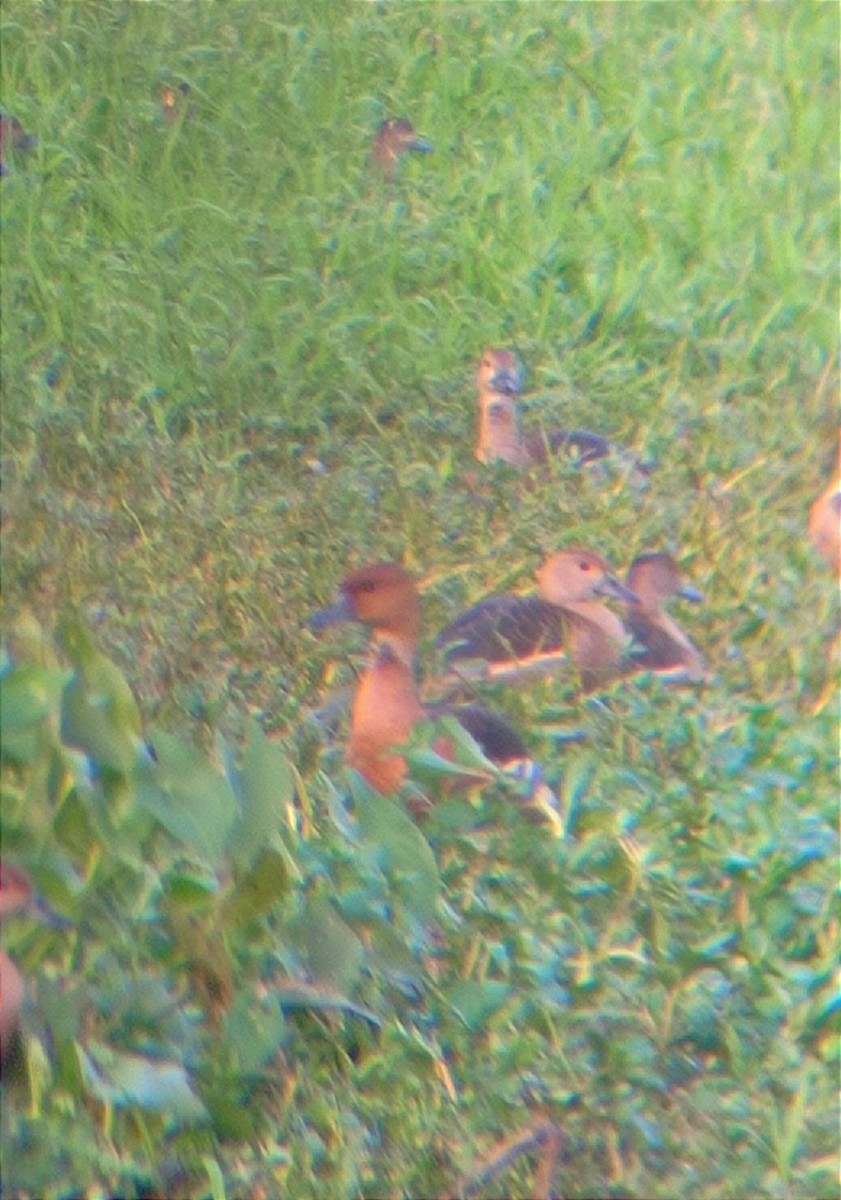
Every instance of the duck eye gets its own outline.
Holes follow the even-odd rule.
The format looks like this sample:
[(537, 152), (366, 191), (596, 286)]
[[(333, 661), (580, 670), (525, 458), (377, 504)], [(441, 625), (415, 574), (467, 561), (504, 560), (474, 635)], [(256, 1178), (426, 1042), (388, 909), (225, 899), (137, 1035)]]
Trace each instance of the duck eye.
[(579, 563), (580, 569), (585, 572), (589, 572), (592, 568), (592, 564), (585, 560), (580, 560)]

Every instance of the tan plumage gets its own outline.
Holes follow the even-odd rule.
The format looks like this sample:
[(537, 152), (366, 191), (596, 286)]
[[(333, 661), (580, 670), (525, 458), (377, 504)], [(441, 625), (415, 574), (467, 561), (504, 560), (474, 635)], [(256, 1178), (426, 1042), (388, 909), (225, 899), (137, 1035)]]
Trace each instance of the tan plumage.
[(389, 180), (393, 178), (400, 160), (406, 153), (429, 153), (433, 151), (432, 145), (425, 139), (417, 134), (411, 121), (405, 118), (390, 118), (379, 125), (374, 135), (368, 161), (369, 168)]
[(650, 466), (602, 436), (588, 431), (560, 429), (523, 434), (520, 427), (518, 401), (523, 389), (523, 370), (517, 357), (511, 350), (489, 348), (484, 351), (477, 370), (477, 382), (479, 422), (475, 457), (482, 463), (504, 461), (518, 468), (528, 468), (547, 462), (550, 456), (565, 453), (578, 463), (584, 465), (612, 457), (624, 459), (628, 466), (644, 475), (649, 472)]
[[(810, 509), (808, 525), (809, 538), (815, 550), (823, 556), (837, 574), (841, 573), (841, 460), (839, 462), (835, 477), (829, 485), (813, 503)], [(841, 435), (839, 435), (839, 461), (841, 458)]]
[(625, 605), (624, 625), (635, 641), (630, 665), (635, 670), (649, 670), (690, 681), (698, 681), (707, 677), (708, 669), (704, 658), (681, 627), (664, 609), (665, 603), (676, 596), (694, 603), (703, 602), (703, 594), (682, 581), (680, 570), (672, 557), (665, 553), (649, 553), (637, 556), (626, 575), (626, 585), (638, 598), (638, 602)]
[(535, 659), (551, 662), (566, 657), (578, 672), (585, 689), (595, 688), (620, 672), (629, 637), (619, 617), (600, 601), (606, 596), (628, 601), (636, 597), (617, 580), (602, 557), (587, 549), (567, 548), (548, 557), (537, 573), (539, 596), (492, 596), (466, 610), (440, 634), (437, 643), (450, 667), (477, 660), (486, 664), (485, 675), (497, 678), (514, 678), (529, 671)]

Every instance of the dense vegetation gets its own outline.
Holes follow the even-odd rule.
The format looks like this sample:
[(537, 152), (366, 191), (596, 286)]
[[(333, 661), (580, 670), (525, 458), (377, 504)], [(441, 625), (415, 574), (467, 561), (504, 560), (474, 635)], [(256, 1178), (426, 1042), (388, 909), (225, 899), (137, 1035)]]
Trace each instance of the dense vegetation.
[[(4, 0), (3, 105), (40, 139), (3, 180), (3, 855), (25, 866), (61, 921), (9, 920), (3, 942), (31, 979), (23, 1080), (3, 1082), (3, 1195), (306, 1197), (534, 1194), (539, 1146), (508, 1164), (505, 1139), (527, 1124), (560, 1130), (555, 1196), (815, 1198), (837, 1195), (837, 691), (837, 599), (830, 573), (805, 540), (807, 509), (831, 470), (837, 425), (837, 6), (828, 4), (355, 4), (290, 0), (233, 5)], [(491, 591), (528, 587), (542, 553), (572, 542), (594, 546), (623, 568), (641, 550), (670, 549), (708, 600), (683, 618), (715, 672), (703, 689), (672, 689), (643, 676), (583, 699), (568, 675), (482, 695), (520, 726), (564, 803), (567, 831), (561, 840), (522, 820), (502, 784), (440, 804), (423, 826), (346, 774), (335, 719), (317, 715), (353, 677), (361, 636), (312, 636), (304, 622), (352, 564), (398, 557), (421, 576), (430, 636), (466, 604)], [(516, 344), (529, 368), (528, 423), (565, 422), (615, 436), (661, 464), (646, 490), (584, 475), (563, 459), (537, 479), (472, 463), (474, 363), (484, 344)], [(436, 147), (388, 184), (366, 173), (367, 139), (386, 115), (408, 115)], [(159, 89), (175, 84), (179, 112), (164, 121)]]

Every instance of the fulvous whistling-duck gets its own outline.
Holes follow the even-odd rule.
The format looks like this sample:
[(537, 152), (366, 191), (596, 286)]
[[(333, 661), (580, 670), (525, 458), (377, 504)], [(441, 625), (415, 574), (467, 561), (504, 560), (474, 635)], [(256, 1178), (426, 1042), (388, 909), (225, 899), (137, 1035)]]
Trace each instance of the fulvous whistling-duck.
[[(372, 628), (375, 645), (373, 659), (361, 677), (354, 699), (346, 761), (374, 788), (384, 794), (398, 790), (407, 775), (407, 763), (399, 748), (406, 742), (418, 721), (452, 715), (467, 730), (492, 762), (533, 784), (539, 775), (520, 736), (499, 716), (478, 705), (421, 704), (414, 677), (414, 658), (421, 625), (420, 599), (412, 575), (398, 563), (383, 562), (357, 568), (342, 582), (338, 602), (310, 618), (310, 628), (318, 629), (347, 620), (358, 621)], [(529, 807), (539, 810), (557, 827), (559, 823), (554, 798), (539, 781), (532, 788)], [(435, 742), (438, 751), (448, 757), (445, 737)]]
[[(837, 574), (841, 571), (841, 462), (832, 483), (827, 488), (811, 505), (808, 526), (810, 540), (813, 546), (828, 562)], [(841, 458), (841, 434), (839, 434), (839, 458)]]
[(682, 582), (680, 571), (672, 557), (665, 553), (645, 553), (635, 559), (626, 576), (626, 585), (639, 599), (627, 604), (623, 623), (634, 640), (630, 663), (632, 670), (649, 670), (692, 681), (703, 680), (708, 674), (707, 664), (701, 654), (678, 624), (664, 609), (664, 603), (673, 597), (679, 597), (699, 604), (704, 598), (700, 591)]
[(0, 175), (5, 175), (9, 173), (9, 168), (6, 162), (7, 155), (11, 152), (21, 152), (29, 150), (37, 146), (38, 139), (35, 135), (27, 134), (20, 120), (10, 114), (0, 113)]
[[(25, 993), (25, 987), (22, 975), (10, 957), (0, 948), (0, 1062), (6, 1056), (11, 1039), (16, 1033)], [(0, 862), (0, 918), (25, 908), (32, 898), (32, 888), (29, 880), (22, 870), (7, 863)]]
[(169, 124), (173, 124), (180, 116), (187, 114), (191, 95), (191, 89), (188, 83), (182, 81), (176, 86), (169, 84), (164, 84), (161, 89), (161, 109), (164, 120)]
[(450, 667), (479, 660), (486, 678), (513, 678), (566, 656), (578, 672), (586, 690), (596, 687), (618, 674), (630, 639), (619, 617), (599, 601), (601, 596), (634, 602), (636, 595), (620, 583), (601, 556), (587, 549), (568, 548), (551, 555), (537, 572), (539, 596), (492, 596), (466, 610), (439, 635), (437, 643)]
[(428, 153), (433, 151), (432, 145), (425, 139), (416, 134), (413, 124), (407, 118), (390, 118), (379, 125), (374, 136), (369, 157), (369, 167), (381, 173), (386, 179), (391, 180), (401, 157), (409, 152)]
[(524, 436), (519, 425), (518, 399), (523, 389), (523, 368), (517, 357), (511, 350), (488, 348), (482, 354), (477, 373), (479, 424), (475, 456), (482, 464), (501, 460), (521, 469), (547, 462), (550, 454), (566, 451), (580, 464), (585, 465), (613, 457), (624, 460), (633, 469), (645, 475), (649, 473), (651, 464), (643, 463), (627, 451), (601, 436), (587, 431), (558, 429), (547, 433), (541, 431)]

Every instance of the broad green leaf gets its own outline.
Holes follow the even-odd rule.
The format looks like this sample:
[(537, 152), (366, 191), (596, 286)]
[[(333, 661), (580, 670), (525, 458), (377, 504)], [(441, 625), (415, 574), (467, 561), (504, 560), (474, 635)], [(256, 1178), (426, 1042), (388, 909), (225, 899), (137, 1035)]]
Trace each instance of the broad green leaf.
[(90, 633), (74, 618), (65, 618), (60, 626), (60, 640), (75, 670), (65, 687), (62, 702), (62, 735), (65, 741), (89, 754), (97, 764), (122, 773), (128, 772), (143, 755), (140, 712), (129, 686), (119, 669), (97, 647)]
[(69, 672), (26, 665), (14, 667), (0, 676), (0, 746), (5, 757), (21, 762), (30, 763), (36, 758), (42, 743), (41, 725), (47, 717), (58, 712), (62, 689), (67, 681)]
[(372, 967), (379, 969), (408, 994), (415, 995), (424, 977), (418, 958), (407, 943), (392, 926), (384, 921), (379, 920), (370, 923), (368, 933), (369, 937), (368, 952)]
[(162, 731), (156, 731), (152, 737), (158, 766), (144, 771), (137, 782), (137, 801), (174, 836), (215, 861), (222, 857), (237, 814), (236, 800), (227, 780), (211, 767), (199, 751)]
[(118, 1051), (102, 1043), (90, 1041), (85, 1048), (77, 1047), (86, 1084), (90, 1092), (97, 1098), (118, 1107), (136, 1107), (165, 1114), (180, 1124), (203, 1122), (208, 1118), (205, 1108), (192, 1089), (186, 1072), (181, 1063), (151, 1060), (142, 1056)]
[[(478, 744), (454, 716), (445, 716), (434, 720), (421, 722), (413, 732), (411, 743), (406, 749), (405, 755), (411, 777), (422, 782), (427, 779), (432, 783), (440, 778), (467, 777), (473, 779), (478, 783), (486, 782), (497, 775), (499, 769), (484, 754)], [(440, 741), (445, 742), (452, 754), (451, 758), (442, 756), (434, 747)]]
[(354, 932), (335, 911), (324, 889), (317, 889), (306, 897), (299, 927), (306, 959), (311, 975), (316, 981), (324, 983), (344, 994), (349, 993), (358, 980), (361, 971), (364, 954), (363, 946)]
[(407, 749), (404, 753), (410, 777), (421, 784), (431, 785), (441, 782), (456, 780), (474, 781), (476, 785), (486, 783), (493, 778), (495, 773), (477, 769), (444, 757), (432, 749), (421, 747), (413, 749)]
[[(30, 609), (24, 608), (9, 619), (4, 619), (4, 633), (14, 647), (14, 658), (16, 662), (33, 666), (38, 668), (59, 669), (59, 661), (53, 639), (40, 624)], [(4, 650), (2, 654), (4, 670), (8, 669), (10, 660)]]
[(512, 991), (511, 985), (501, 981), (476, 981), (467, 980), (457, 983), (445, 993), (445, 998), (468, 1027), (475, 1032), (481, 1030), (490, 1016), (503, 1004)]
[(340, 1010), (362, 1018), (377, 1029), (381, 1026), (381, 1021), (371, 1010), (351, 1001), (345, 996), (322, 984), (314, 984), (285, 977), (280, 977), (268, 983), (285, 1009)]
[(115, 725), (139, 735), (141, 731), (140, 712), (128, 683), (119, 669), (97, 646), (92, 636), (80, 621), (72, 617), (67, 617), (59, 624), (59, 639), (69, 659), (99, 704), (108, 709), (113, 718)]
[(68, 986), (66, 980), (61, 984), (47, 976), (40, 979), (38, 985), (38, 1012), (48, 1026), (52, 1038), (58, 1043), (68, 1043), (77, 1037), (84, 1017), (85, 997), (77, 984)]
[(268, 845), (277, 841), (280, 829), (286, 825), (287, 808), (294, 798), (294, 779), (285, 753), (279, 746), (269, 741), (256, 721), (251, 720), (248, 727), (248, 735), (241, 767), (236, 776), (237, 791), (240, 803), (240, 813), (230, 839), (230, 851), (235, 865), (245, 868)]
[(108, 831), (101, 815), (101, 806), (94, 802), (94, 798), (88, 789), (73, 787), (63, 797), (52, 819), (53, 831), (59, 843), (82, 862), (98, 844), (108, 842)]
[(452, 745), (456, 759), (461, 765), (472, 767), (479, 771), (493, 775), (497, 773), (496, 764), (488, 759), (477, 742), (455, 716), (447, 715), (417, 726), (420, 734), (426, 729), (436, 737), (444, 736)]
[[(249, 1104), (249, 1090), (254, 1086), (248, 1082), (233, 1081), (228, 1074), (218, 1079), (210, 1079), (204, 1082), (202, 1096), (209, 1113), (214, 1133), (221, 1139), (228, 1141), (253, 1142), (259, 1135), (263, 1121), (261, 1109), (253, 1104)], [(225, 1196), (224, 1188), (219, 1194), (223, 1200)]]
[(453, 792), (435, 803), (429, 817), (430, 825), (436, 832), (441, 831), (447, 836), (470, 831), (486, 820), (483, 799), (482, 806), (471, 802), (471, 793), (462, 789)]
[(228, 892), (221, 906), (220, 919), (225, 926), (243, 924), (260, 916), (269, 910), (281, 896), (286, 895), (290, 888), (290, 878), (286, 857), (275, 848), (267, 848), (252, 864), (247, 873), (234, 884)]
[(207, 1173), (211, 1189), (211, 1200), (227, 1200), (227, 1191), (225, 1185), (224, 1175), (217, 1161), (208, 1155), (206, 1155), (202, 1158), (202, 1162)]
[(129, 773), (142, 756), (144, 748), (141, 739), (123, 719), (121, 711), (112, 707), (107, 697), (92, 690), (81, 675), (76, 671), (64, 688), (61, 711), (61, 734), (63, 741), (89, 755), (95, 765), (123, 774)]
[(219, 890), (219, 882), (215, 875), (209, 872), (199, 874), (198, 871), (178, 870), (167, 874), (163, 881), (163, 890), (168, 904), (175, 908), (188, 910), (193, 909), (204, 909), (217, 898)]
[(393, 876), (410, 910), (421, 919), (433, 919), (440, 888), (440, 877), (433, 852), (418, 827), (405, 811), (394, 801), (373, 791), (357, 776), (351, 773), (352, 786), (361, 834), (366, 841), (377, 849), (383, 868)]
[(239, 993), (233, 1008), (226, 1016), (224, 1024), (225, 1043), (235, 1056), (239, 1073), (244, 1076), (256, 1073), (277, 1053), (283, 1041), (286, 1025), (281, 1002), (276, 993), (271, 991), (259, 998), (248, 988)]

